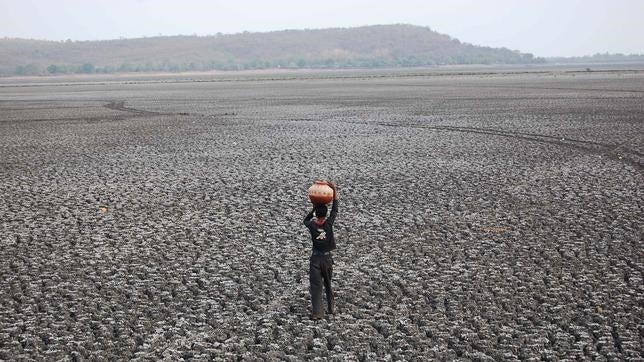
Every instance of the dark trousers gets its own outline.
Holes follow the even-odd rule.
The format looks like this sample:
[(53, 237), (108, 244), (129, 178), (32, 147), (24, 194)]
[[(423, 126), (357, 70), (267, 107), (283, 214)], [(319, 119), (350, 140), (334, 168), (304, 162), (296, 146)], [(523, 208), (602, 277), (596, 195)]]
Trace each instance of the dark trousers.
[(326, 297), (329, 310), (332, 309), (334, 301), (334, 297), (331, 284), (333, 260), (331, 255), (312, 255), (310, 259), (310, 268), (309, 272), (310, 284), (310, 290), (312, 306), (312, 314), (316, 316), (321, 316), (324, 314), (321, 309), (322, 299), (322, 287), (323, 283), (326, 294)]

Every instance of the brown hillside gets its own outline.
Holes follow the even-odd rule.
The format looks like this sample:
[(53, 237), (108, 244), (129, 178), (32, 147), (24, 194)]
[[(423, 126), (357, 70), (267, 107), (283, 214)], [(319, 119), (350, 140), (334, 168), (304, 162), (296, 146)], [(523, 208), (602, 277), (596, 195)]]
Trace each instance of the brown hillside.
[(491, 48), (471, 45), (424, 27), (409, 25), (379, 25), (353, 28), (340, 28), (313, 30), (289, 30), (261, 33), (220, 34), (211, 36), (175, 36), (99, 41), (71, 41), (63, 42), (17, 39), (0, 39), (0, 74), (28, 74), (133, 71), (186, 71), (220, 69), (248, 69), (290, 67), (312, 67), (316, 68), (347, 67), (408, 66), (443, 64), (507, 63), (530, 63), (536, 61), (531, 54), (523, 54), (503, 48)]

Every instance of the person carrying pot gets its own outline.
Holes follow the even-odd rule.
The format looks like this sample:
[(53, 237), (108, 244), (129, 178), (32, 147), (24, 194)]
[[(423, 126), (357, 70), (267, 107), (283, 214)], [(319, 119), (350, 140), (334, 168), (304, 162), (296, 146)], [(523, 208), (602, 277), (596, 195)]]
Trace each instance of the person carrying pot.
[(320, 204), (314, 205), (312, 210), (308, 213), (304, 219), (304, 224), (309, 230), (312, 240), (312, 251), (309, 268), (310, 290), (312, 309), (311, 320), (318, 320), (322, 319), (324, 315), (322, 308), (322, 288), (324, 284), (327, 304), (327, 311), (330, 315), (335, 313), (335, 303), (331, 280), (332, 276), (333, 262), (331, 251), (336, 248), (336, 242), (333, 231), (333, 225), (338, 212), (338, 204), (336, 188), (334, 182), (327, 182), (327, 184), (333, 191), (333, 196), (331, 210), (328, 216), (328, 207), (324, 204)]

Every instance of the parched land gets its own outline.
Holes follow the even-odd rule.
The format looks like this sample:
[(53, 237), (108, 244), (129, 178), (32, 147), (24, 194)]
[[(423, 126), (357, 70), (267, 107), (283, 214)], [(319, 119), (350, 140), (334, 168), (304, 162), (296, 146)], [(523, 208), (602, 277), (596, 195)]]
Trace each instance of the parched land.
[[(436, 360), (557, 360), (561, 359), (634, 360), (643, 359), (644, 247), (644, 72), (596, 72), (478, 73), (384, 72), (376, 73), (285, 74), (230, 77), (212, 75), (194, 78), (59, 80), (43, 83), (0, 82), (0, 360), (227, 359)], [(336, 180), (341, 196), (334, 266), (338, 313), (318, 322), (309, 321), (308, 276), (309, 237), (301, 222), (309, 207), (305, 189), (318, 177)]]

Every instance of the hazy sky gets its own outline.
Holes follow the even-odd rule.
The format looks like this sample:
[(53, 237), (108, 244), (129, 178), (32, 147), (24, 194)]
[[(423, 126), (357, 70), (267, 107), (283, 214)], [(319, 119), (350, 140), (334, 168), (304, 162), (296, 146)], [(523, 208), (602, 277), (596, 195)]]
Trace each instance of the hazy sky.
[(538, 56), (585, 55), (601, 52), (644, 53), (644, 0), (407, 0), (381, 1), (319, 0), (313, 1), (193, 0), (0, 0), (0, 37), (16, 37), (59, 40), (109, 39), (160, 35), (232, 33), (244, 31), (264, 31), (290, 29), (340, 27), (380, 24), (404, 23), (426, 26), (469, 43), (510, 48), (532, 53)]

